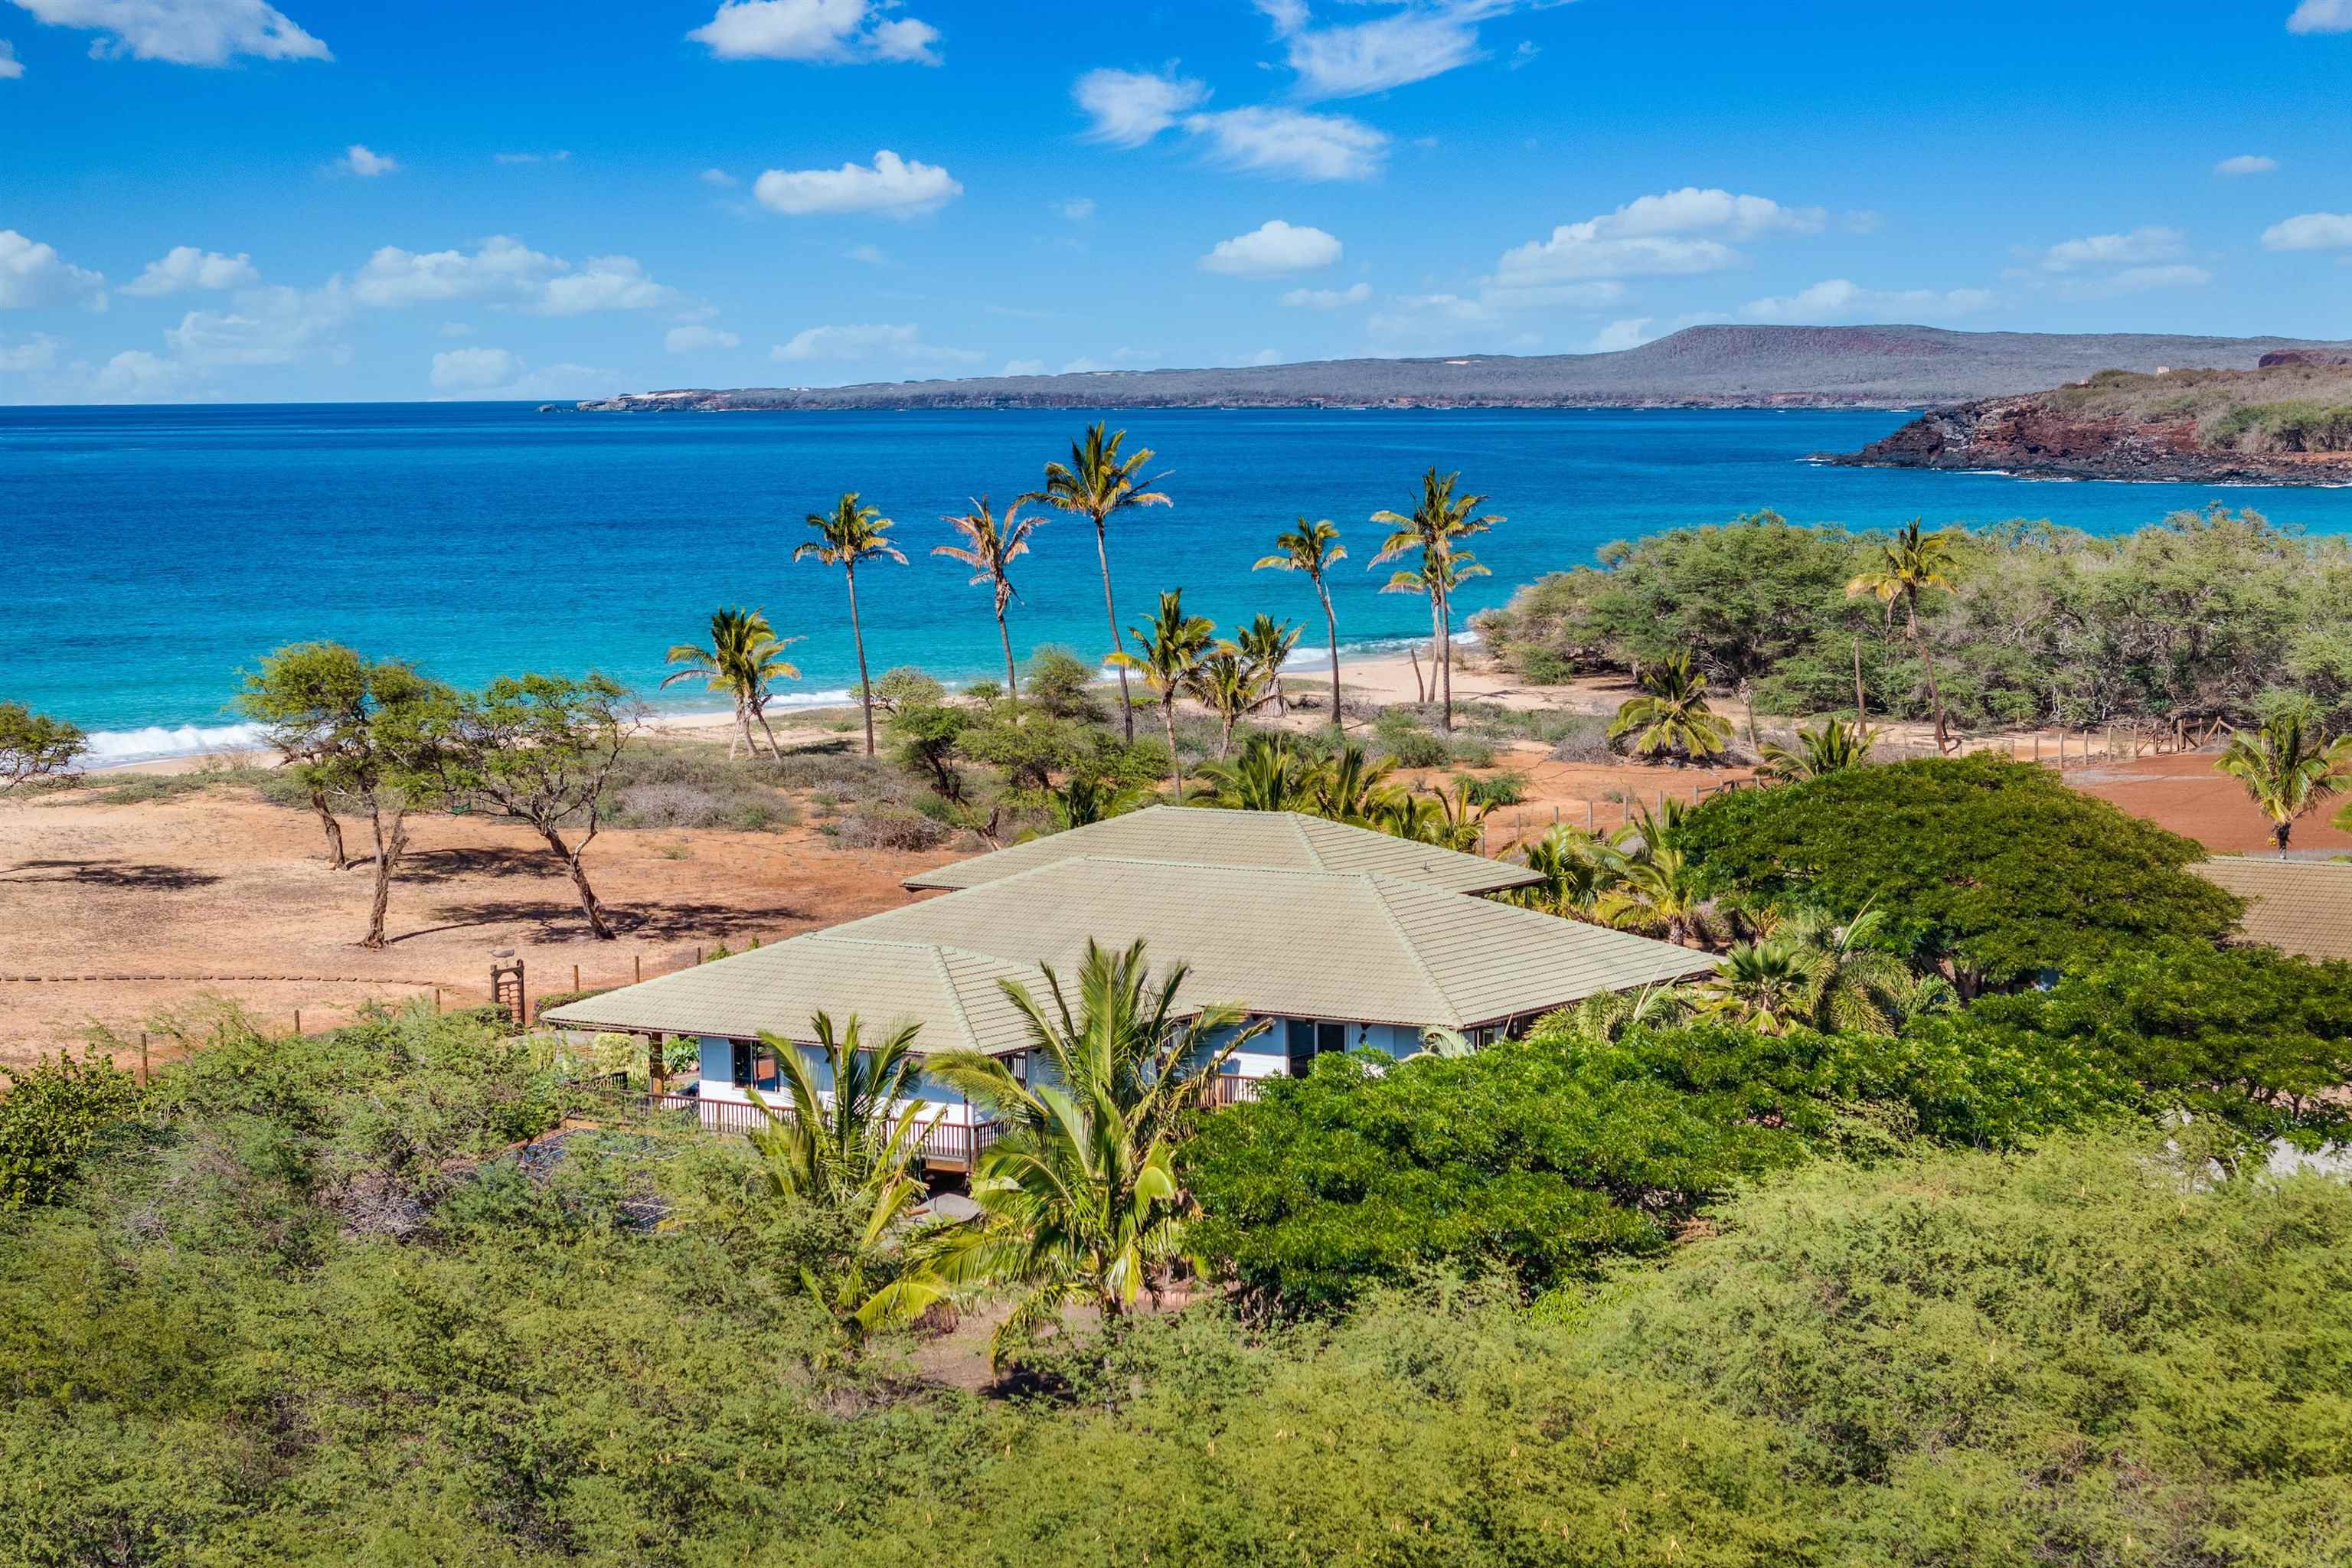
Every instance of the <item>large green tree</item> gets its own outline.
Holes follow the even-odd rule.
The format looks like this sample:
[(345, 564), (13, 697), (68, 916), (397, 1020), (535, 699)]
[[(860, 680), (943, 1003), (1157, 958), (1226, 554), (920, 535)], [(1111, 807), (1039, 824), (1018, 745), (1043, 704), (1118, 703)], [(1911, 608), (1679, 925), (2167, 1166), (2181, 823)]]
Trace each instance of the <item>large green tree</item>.
[(2205, 856), (2200, 847), (2074, 791), (2048, 770), (1980, 754), (1838, 771), (1805, 783), (1717, 796), (1686, 816), (1673, 836), (1707, 890), (1752, 906), (1819, 907), (1843, 921), (1871, 908), (1884, 911), (1885, 940), (1923, 964), (1939, 968), (1966, 994), (2021, 985), (2045, 973), (2168, 937), (2215, 944), (2231, 933), (2240, 910), (2236, 899), (2185, 868)]

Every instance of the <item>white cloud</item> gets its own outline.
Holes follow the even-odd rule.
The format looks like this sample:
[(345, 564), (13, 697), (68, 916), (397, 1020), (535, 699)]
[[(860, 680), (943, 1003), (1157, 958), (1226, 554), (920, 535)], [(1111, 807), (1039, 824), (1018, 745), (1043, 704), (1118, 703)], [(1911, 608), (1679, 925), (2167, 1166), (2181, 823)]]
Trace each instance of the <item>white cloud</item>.
[(2224, 159), (2216, 164), (2214, 172), (2218, 174), (2227, 176), (2245, 176), (2276, 172), (2280, 166), (2276, 159), (2268, 156), (2253, 154), (2242, 154)]
[(320, 289), (308, 290), (280, 285), (251, 289), (236, 293), (227, 310), (192, 310), (164, 335), (177, 360), (191, 367), (277, 364), (295, 362), (334, 336), (351, 315), (351, 303), (339, 278)]
[(1494, 281), (1500, 288), (1523, 289), (1580, 279), (1704, 273), (1729, 268), (1744, 259), (1739, 252), (1714, 235), (1739, 240), (1773, 233), (1816, 233), (1827, 219), (1822, 209), (1788, 207), (1770, 199), (1713, 188), (1688, 188), (1642, 197), (1610, 213), (1574, 224), (1558, 226), (1547, 239), (1528, 242), (1504, 253)]
[(93, 310), (105, 310), (106, 297), (103, 274), (68, 264), (50, 245), (35, 241), (13, 229), (0, 229), (0, 309), (78, 304)]
[(1839, 320), (1924, 321), (1948, 319), (1983, 310), (1995, 303), (1995, 296), (1984, 289), (1928, 290), (1925, 289), (1886, 291), (1864, 289), (1845, 279), (1820, 282), (1792, 296), (1755, 300), (1741, 307), (1739, 316), (1749, 321), (1817, 322)]
[(719, 168), (714, 167), (703, 170), (697, 178), (704, 184), (721, 188), (732, 188), (740, 183), (735, 176)]
[(1592, 352), (1599, 353), (1619, 352), (1635, 347), (1651, 339), (1653, 335), (1647, 330), (1651, 323), (1652, 318), (1633, 318), (1612, 321), (1595, 334), (1591, 345)]
[(370, 178), (396, 171), (400, 166), (395, 159), (388, 155), (378, 154), (363, 144), (354, 143), (348, 147), (340, 166), (354, 175)]
[(2289, 31), (2300, 34), (2336, 33), (2352, 31), (2352, 0), (2304, 0), (2290, 17), (2287, 26)]
[(163, 258), (148, 265), (138, 279), (120, 289), (122, 294), (143, 297), (159, 297), (184, 289), (219, 290), (255, 285), (261, 280), (247, 252), (231, 257), (188, 246), (174, 247)]
[[(2262, 237), (2264, 247), (2272, 250), (2293, 251), (2352, 247), (2352, 214), (2316, 212), (2295, 216), (2268, 228)], [(0, 274), (5, 274), (5, 235), (0, 235)]]
[(778, 362), (854, 361), (878, 358), (908, 362), (933, 361), (974, 363), (985, 357), (977, 353), (924, 343), (915, 323), (830, 324), (803, 330), (787, 342), (772, 348), (771, 358)]
[(705, 351), (735, 349), (740, 346), (740, 339), (736, 333), (703, 325), (685, 325), (670, 329), (665, 335), (664, 343), (666, 351), (671, 353), (684, 353)]
[(55, 337), (36, 333), (29, 340), (12, 345), (0, 343), (0, 373), (25, 373), (48, 370), (53, 367), (60, 341)]
[(521, 362), (510, 351), (501, 348), (474, 347), (440, 352), (433, 355), (429, 383), (437, 390), (480, 390), (512, 381), (521, 373)]
[(566, 163), (572, 155), (569, 150), (560, 150), (551, 154), (499, 152), (494, 155), (495, 162), (501, 165), (532, 165), (546, 163)]
[(782, 59), (829, 64), (872, 62), (939, 65), (937, 29), (918, 19), (887, 17), (893, 0), (725, 0), (710, 21), (686, 37), (706, 45), (716, 58), (730, 59)]
[(1391, 139), (1383, 132), (1348, 116), (1315, 114), (1290, 109), (1255, 107), (1190, 115), (1183, 122), (1186, 131), (1209, 142), (1213, 161), (1244, 172), (1308, 180), (1361, 180), (1378, 174), (1385, 161)]
[(187, 374), (186, 367), (143, 351), (127, 351), (114, 356), (95, 376), (92, 384), (95, 395), (106, 401), (149, 401), (174, 394)]
[(2046, 270), (2059, 273), (2087, 265), (2141, 264), (2175, 261), (2187, 253), (2186, 237), (2179, 229), (2148, 225), (2125, 234), (2098, 235), (2060, 242), (2044, 252), (2040, 265)]
[(564, 259), (535, 251), (511, 236), (493, 236), (472, 254), (453, 250), (418, 254), (394, 246), (377, 249), (359, 273), (352, 291), (362, 303), (381, 308), (468, 298), (501, 299), (534, 315), (568, 316), (600, 310), (654, 308), (672, 301), (676, 291), (653, 280), (635, 258), (622, 255), (592, 258), (576, 268)]
[(1300, 93), (1310, 98), (1342, 98), (1371, 93), (1433, 77), (1486, 58), (1475, 29), (1479, 16), (1496, 8), (1491, 5), (1454, 3), (1424, 8), (1416, 5), (1374, 20), (1317, 29), (1304, 28), (1305, 6), (1286, 6), (1273, 13), (1278, 30), (1288, 33), (1287, 63), (1298, 74)]
[(1344, 289), (1297, 288), (1280, 295), (1278, 302), (1285, 307), (1328, 310), (1367, 301), (1372, 293), (1370, 285), (1360, 281)]
[(104, 33), (90, 50), (96, 58), (122, 57), (217, 67), (238, 54), (269, 59), (332, 59), (328, 47), (263, 0), (15, 0), (42, 23)]
[(15, 57), (13, 46), (8, 40), (0, 39), (0, 79), (11, 79), (20, 78), (24, 75), (24, 66)]
[(1337, 237), (1315, 226), (1293, 226), (1276, 218), (1250, 232), (1219, 242), (1195, 264), (1202, 270), (1235, 276), (1269, 276), (1328, 267), (1341, 259), (1343, 246)]
[(1097, 210), (1097, 204), (1092, 197), (1077, 197), (1055, 203), (1053, 208), (1064, 218), (1074, 223), (1082, 223), (1091, 218)]
[(754, 183), (756, 199), (773, 211), (796, 216), (822, 214), (871, 212), (903, 218), (928, 212), (961, 195), (964, 188), (941, 167), (905, 159), (887, 149), (877, 152), (871, 166), (845, 163), (836, 170), (765, 171)]
[(1093, 121), (1087, 139), (1118, 147), (1137, 147), (1152, 139), (1209, 97), (1205, 85), (1197, 79), (1099, 68), (1081, 75), (1073, 86), (1073, 98)]
[(1047, 373), (1044, 361), (1034, 359), (1016, 359), (1006, 362), (1000, 374), (1005, 376), (1023, 376), (1042, 375)]

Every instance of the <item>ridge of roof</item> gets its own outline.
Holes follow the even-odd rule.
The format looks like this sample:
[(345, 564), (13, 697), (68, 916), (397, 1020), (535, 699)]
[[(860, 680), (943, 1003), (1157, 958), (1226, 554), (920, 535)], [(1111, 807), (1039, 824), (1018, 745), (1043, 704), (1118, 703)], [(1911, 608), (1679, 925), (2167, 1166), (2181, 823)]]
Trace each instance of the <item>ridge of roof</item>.
[(1358, 873), (1367, 881), (1373, 901), (1416, 972), (1450, 1015), (1447, 1026), (1457, 1029), (1465, 1026), (1463, 1009), (1430, 967), (1411, 933), (1406, 931), (1390, 901), (1387, 884), (1393, 884), (1418, 893), (1431, 891), (1420, 885), (1367, 873)]

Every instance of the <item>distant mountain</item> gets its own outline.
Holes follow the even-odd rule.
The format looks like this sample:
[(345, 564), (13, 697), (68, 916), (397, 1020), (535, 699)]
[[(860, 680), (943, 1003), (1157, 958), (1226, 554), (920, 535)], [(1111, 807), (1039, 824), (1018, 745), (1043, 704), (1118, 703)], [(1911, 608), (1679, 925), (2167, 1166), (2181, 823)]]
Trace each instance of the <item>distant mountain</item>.
[(2331, 353), (2352, 350), (2352, 344), (2281, 338), (1964, 332), (1915, 326), (1802, 327), (1700, 325), (1631, 350), (1594, 354), (1339, 360), (1259, 367), (1123, 371), (877, 384), (827, 388), (682, 389), (627, 395), (580, 403), (583, 411), (618, 412), (908, 408), (1343, 406), (1906, 406), (2022, 394), (2113, 369), (2252, 368), (2266, 353)]
[(1858, 453), (1832, 459), (1848, 465), (2003, 471), (2053, 477), (2236, 482), (2342, 484), (2352, 481), (2352, 355), (2326, 348), (2266, 352), (2257, 368), (2206, 370), (2177, 366), (2157, 374), (2106, 370), (2084, 382), (2024, 395), (1978, 399), (1933, 410)]

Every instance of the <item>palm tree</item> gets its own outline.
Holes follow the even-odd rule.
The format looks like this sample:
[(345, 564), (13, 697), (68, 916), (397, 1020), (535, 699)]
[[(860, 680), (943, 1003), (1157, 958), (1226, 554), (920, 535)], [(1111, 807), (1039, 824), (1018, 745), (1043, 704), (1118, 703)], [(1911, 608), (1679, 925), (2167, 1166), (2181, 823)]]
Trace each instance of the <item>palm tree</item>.
[(1783, 782), (1801, 782), (1870, 763), (1878, 731), (1874, 727), (1859, 721), (1849, 724), (1833, 717), (1825, 719), (1820, 730), (1798, 729), (1793, 747), (1768, 741), (1759, 748), (1760, 773)]
[(1706, 900), (1681, 850), (1654, 845), (1644, 857), (1622, 861), (1616, 881), (1595, 900), (1594, 912), (1604, 924), (1660, 936), (1678, 945), (1708, 944), (1711, 933)]
[[(1135, 475), (1154, 456), (1150, 448), (1140, 448), (1123, 459), (1119, 453), (1126, 431), (1105, 435), (1105, 422), (1097, 422), (1072, 445), (1070, 464), (1049, 462), (1045, 468), (1045, 488), (1020, 498), (1024, 501), (1037, 501), (1090, 519), (1095, 528), (1107, 616), (1116, 651), (1122, 651), (1107, 555), (1107, 522), (1112, 515), (1128, 508), (1173, 504), (1169, 496), (1150, 488), (1166, 476), (1139, 480)], [(1133, 742), (1133, 717), (1125, 666), (1119, 668), (1124, 739)]]
[(1542, 882), (1507, 894), (1511, 901), (1571, 919), (1591, 914), (1601, 894), (1615, 882), (1622, 859), (1614, 850), (1588, 833), (1564, 824), (1557, 824), (1543, 836), (1528, 846), (1524, 858), (1528, 868), (1543, 878)]
[(1554, 1016), (1563, 1016), (1570, 1032), (1577, 1037), (1594, 1044), (1612, 1044), (1633, 1028), (1670, 1027), (1686, 1019), (1695, 1007), (1690, 989), (1668, 983), (1645, 985), (1634, 992), (1601, 992)]
[[(1417, 548), (1423, 554), (1422, 581), (1432, 600), (1435, 645), (1432, 654), (1441, 671), (1444, 710), (1443, 726), (1449, 733), (1453, 727), (1451, 698), (1451, 592), (1462, 578), (1486, 573), (1484, 567), (1469, 570), (1468, 557), (1455, 548), (1457, 542), (1507, 520), (1498, 514), (1472, 515), (1487, 498), (1482, 495), (1454, 496), (1459, 471), (1440, 478), (1433, 465), (1424, 474), (1423, 497), (1410, 515), (1386, 510), (1374, 513), (1370, 521), (1392, 527), (1372, 565), (1384, 563)], [(1464, 564), (1458, 571), (1448, 571), (1449, 559), (1458, 557)]]
[(1313, 812), (1318, 804), (1323, 770), (1297, 750), (1289, 735), (1258, 733), (1247, 738), (1237, 759), (1208, 764), (1201, 770), (1201, 781), (1210, 787), (1203, 793), (1202, 804), (1240, 810)]
[[(1417, 569), (1394, 571), (1380, 593), (1409, 593), (1425, 596), (1431, 604), (1435, 644), (1433, 647), (1430, 698), (1441, 697), (1441, 670), (1450, 670), (1449, 603), (1452, 592), (1465, 579), (1491, 574), (1471, 552), (1453, 549), (1443, 554), (1425, 554)], [(1444, 726), (1451, 729), (1450, 676), (1444, 677)]]
[(1239, 720), (1271, 700), (1264, 667), (1232, 642), (1220, 641), (1195, 667), (1187, 684), (1192, 694), (1220, 721), (1221, 731), (1218, 757), (1221, 762), (1230, 753), (1233, 731)]
[(1805, 908), (1780, 922), (1773, 939), (1792, 947), (1805, 962), (1811, 988), (1808, 1010), (1815, 1026), (1850, 1033), (1892, 1034), (1913, 1013), (1941, 1003), (1951, 993), (1948, 984), (1937, 975), (1931, 988), (1923, 986), (1907, 963), (1894, 952), (1873, 945), (1884, 925), (1884, 911), (1866, 908), (1844, 924), (1822, 909)]
[(1298, 642), (1301, 633), (1294, 622), (1277, 622), (1270, 616), (1261, 613), (1236, 634), (1232, 643), (1258, 673), (1265, 691), (1276, 704), (1277, 713), (1286, 715), (1287, 704), (1280, 685), (1280, 671)]
[(1895, 604), (1901, 602), (1906, 611), (1907, 634), (1922, 656), (1935, 716), (1937, 740), (1939, 752), (1950, 750), (1947, 718), (1937, 679), (1932, 652), (1918, 618), (1919, 597), (1927, 590), (1952, 590), (1956, 567), (1951, 538), (1947, 532), (1921, 533), (1921, 520), (1915, 518), (1883, 546), (1880, 563), (1853, 577), (1846, 587), (1849, 599), (1867, 593), (1885, 604), (1890, 627)]
[(1207, 618), (1185, 616), (1181, 605), (1181, 590), (1162, 592), (1158, 615), (1146, 626), (1130, 628), (1140, 651), (1130, 653), (1121, 645), (1108, 658), (1120, 671), (1124, 694), (1126, 670), (1137, 670), (1157, 696), (1174, 769), (1177, 797), (1181, 800), (1183, 783), (1173, 723), (1173, 708), (1178, 696), (1185, 689), (1212, 641), (1214, 626)]
[(1314, 782), (1315, 813), (1334, 821), (1359, 826), (1370, 826), (1387, 802), (1402, 794), (1389, 782), (1395, 765), (1392, 760), (1370, 761), (1361, 745), (1348, 743), (1321, 767)]
[(1723, 967), (1698, 988), (1698, 1008), (1705, 1015), (1737, 1021), (1762, 1035), (1778, 1036), (1812, 1021), (1814, 994), (1811, 973), (1803, 954), (1793, 944), (1775, 939), (1754, 944), (1736, 944), (1726, 953)]
[(1276, 539), (1276, 552), (1257, 559), (1253, 570), (1279, 569), (1304, 572), (1311, 582), (1326, 612), (1331, 669), (1331, 716), (1334, 725), (1341, 724), (1340, 668), (1335, 615), (1328, 586), (1328, 570), (1348, 555), (1339, 530), (1328, 519), (1309, 521), (1301, 515), (1297, 530), (1280, 532)]
[[(1270, 1026), (1234, 1005), (1208, 1005), (1180, 1019), (1176, 999), (1189, 971), (1180, 963), (1154, 981), (1140, 942), (1116, 954), (1089, 942), (1079, 967), (1075, 1010), (1058, 975), (1046, 969), (1050, 1009), (1017, 982), (1000, 983), (1024, 1016), (1036, 1065), (1025, 1085), (1004, 1060), (970, 1050), (930, 1057), (927, 1070), (1010, 1129), (982, 1156), (971, 1193), (982, 1214), (925, 1247), (924, 1283), (912, 1298), (983, 1280), (1010, 1285), (1020, 1293), (990, 1345), (992, 1364), (1052, 1324), (1071, 1306), (1092, 1306), (1106, 1321), (1122, 1317), (1145, 1290), (1156, 1294), (1169, 1267), (1181, 1256), (1187, 1205), (1172, 1165), (1172, 1143), (1227, 1057)], [(908, 1301), (882, 1308), (904, 1316)]]
[(1622, 704), (1607, 734), (1613, 741), (1631, 735), (1630, 751), (1645, 758), (1671, 757), (1678, 765), (1685, 760), (1701, 760), (1722, 752), (1733, 729), (1729, 720), (1714, 712), (1707, 700), (1705, 679), (1694, 670), (1689, 654), (1680, 652), (1642, 669), (1638, 681), (1644, 694)]
[(1006, 619), (1008, 603), (1016, 596), (1007, 572), (1010, 562), (1029, 551), (1028, 536), (1038, 522), (1018, 518), (1021, 503), (1017, 500), (1000, 521), (992, 515), (987, 496), (971, 502), (971, 512), (943, 517), (965, 537), (966, 545), (940, 545), (931, 553), (953, 558), (974, 569), (969, 584), (991, 583), (993, 586), (994, 614), (999, 625), (1007, 675), (1006, 694), (1017, 700), (1018, 682)]
[(1087, 826), (1131, 810), (1138, 802), (1139, 790), (1106, 773), (1081, 769), (1072, 773), (1062, 784), (1047, 788), (1046, 802), (1059, 826), (1065, 830)]
[(863, 1332), (898, 1321), (890, 1313), (863, 1314), (879, 1282), (876, 1276), (896, 1271), (903, 1258), (890, 1244), (890, 1234), (926, 1195), (917, 1172), (925, 1138), (940, 1116), (911, 1097), (920, 1065), (910, 1050), (919, 1026), (906, 1025), (869, 1047), (855, 1014), (838, 1034), (830, 1016), (820, 1011), (811, 1023), (829, 1068), (830, 1093), (821, 1090), (800, 1047), (764, 1031), (759, 1038), (778, 1056), (791, 1107), (780, 1112), (755, 1089), (748, 1093), (766, 1121), (751, 1135), (762, 1162), (762, 1182), (772, 1196), (811, 1205), (835, 1224), (840, 1248), (824, 1279), (805, 1265), (800, 1273), (803, 1286), (833, 1317), (852, 1352)]
[(709, 647), (681, 644), (668, 649), (667, 663), (687, 667), (663, 679), (662, 687), (700, 676), (709, 689), (730, 691), (735, 705), (737, 734), (730, 738), (730, 761), (736, 757), (738, 745), (755, 758), (758, 752), (750, 728), (755, 717), (767, 735), (772, 755), (781, 752), (763, 714), (771, 685), (777, 679), (798, 679), (799, 668), (782, 658), (782, 650), (802, 638), (779, 639), (761, 609), (722, 608), (714, 612), (710, 619), (711, 641)]
[(847, 580), (849, 607), (860, 675), (866, 754), (876, 754), (872, 691), (857, 606), (855, 567), (861, 561), (887, 558), (904, 565), (907, 557), (886, 535), (894, 523), (873, 508), (860, 506), (857, 492), (844, 492), (831, 513), (809, 513), (806, 525), (819, 532), (819, 540), (803, 542), (793, 551), (794, 562), (812, 557), (825, 564), (844, 567)]
[(2218, 771), (2240, 780), (2255, 806), (2271, 821), (2270, 837), (2282, 856), (2285, 854), (2294, 822), (2345, 789), (2352, 770), (2352, 735), (2333, 739), (2307, 729), (2307, 714), (2291, 710), (2264, 722), (2252, 737), (2238, 731), (2215, 764)]

